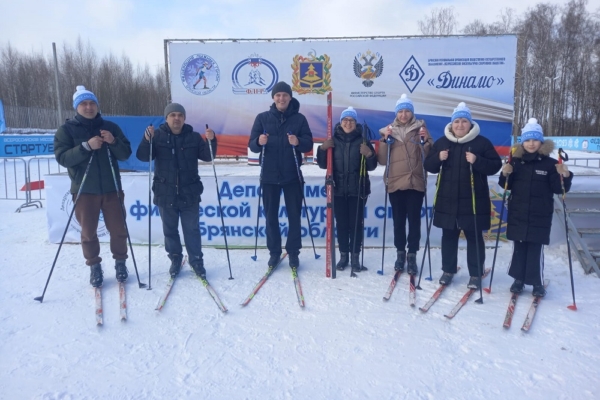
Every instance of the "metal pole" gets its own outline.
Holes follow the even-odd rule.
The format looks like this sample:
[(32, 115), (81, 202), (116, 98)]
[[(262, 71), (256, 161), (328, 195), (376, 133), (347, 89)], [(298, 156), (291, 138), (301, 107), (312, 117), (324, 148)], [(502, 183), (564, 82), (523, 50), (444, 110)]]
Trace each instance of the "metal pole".
[(63, 123), (61, 100), (59, 81), (59, 74), (57, 58), (56, 46), (54, 42), (52, 44), (53, 52), (55, 76), (56, 95), (57, 105), (57, 109), (58, 125), (56, 126), (61, 126)]
[(166, 83), (167, 91), (167, 103), (171, 103), (171, 86), (169, 74), (169, 62), (168, 43), (171, 41), (165, 38), (164, 43), (164, 48), (165, 70)]

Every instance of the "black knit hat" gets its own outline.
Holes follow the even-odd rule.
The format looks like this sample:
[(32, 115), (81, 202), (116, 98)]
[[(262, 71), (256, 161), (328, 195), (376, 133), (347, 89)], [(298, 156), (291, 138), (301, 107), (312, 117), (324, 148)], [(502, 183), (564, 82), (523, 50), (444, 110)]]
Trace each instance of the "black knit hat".
[(274, 98), (275, 94), (282, 92), (288, 93), (291, 97), (293, 97), (292, 92), (290, 85), (283, 81), (279, 81), (281, 82), (276, 83), (273, 88), (271, 92), (272, 94), (272, 98)]

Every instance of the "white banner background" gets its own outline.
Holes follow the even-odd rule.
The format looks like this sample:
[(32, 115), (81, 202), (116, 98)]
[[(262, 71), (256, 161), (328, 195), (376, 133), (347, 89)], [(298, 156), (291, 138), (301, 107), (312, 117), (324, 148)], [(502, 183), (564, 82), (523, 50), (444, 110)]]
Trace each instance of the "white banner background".
[[(218, 176), (222, 195), (221, 201), (225, 210), (224, 219), (228, 232), (228, 245), (232, 247), (254, 247), (258, 199), (256, 195), (259, 168), (247, 167), (228, 167), (226, 176)], [(148, 175), (139, 173), (122, 173), (122, 181), (125, 194), (125, 204), (127, 212), (127, 222), (132, 242), (138, 244), (148, 243)], [(46, 206), (50, 242), (59, 244), (72, 208), (69, 178), (65, 173), (44, 176), (47, 197)], [(326, 218), (326, 199), (324, 195), (324, 180), (321, 169), (312, 165), (302, 166), (307, 185), (304, 190), (316, 247), (325, 247)], [(217, 215), (218, 203), (214, 175), (203, 175), (202, 180), (205, 188), (202, 196), (200, 224), (203, 246), (224, 246), (224, 239), (221, 233), (221, 217)], [(370, 247), (381, 247), (383, 238), (383, 228), (384, 184), (381, 175), (384, 167), (379, 167), (371, 177), (372, 191), (365, 208), (365, 246)], [(497, 175), (488, 178), (492, 203), (492, 227), (495, 233), (498, 222), (497, 217), (501, 207), (502, 191), (497, 184)], [(162, 224), (157, 209), (153, 205), (152, 226), (152, 244), (163, 244)], [(66, 234), (65, 242), (80, 243), (80, 228), (74, 217)], [(391, 217), (391, 208), (388, 201), (388, 213), (386, 235), (386, 247), (393, 247), (393, 221)], [(564, 241), (563, 221), (555, 217), (552, 242)], [(428, 203), (430, 213), (435, 191), (436, 175), (428, 177)], [(307, 230), (306, 214), (302, 214), (303, 244), (305, 250), (312, 246)], [(441, 229), (431, 227), (431, 247), (440, 247)], [(258, 246), (263, 247), (267, 245), (264, 235), (264, 215), (260, 215)], [(101, 242), (109, 242), (109, 235), (101, 220), (97, 231)], [(581, 188), (594, 184), (594, 177), (578, 177), (575, 183)], [(423, 204), (421, 245), (425, 243), (426, 233), (425, 205)], [(287, 228), (287, 217), (283, 216), (279, 219), (282, 227)], [(505, 211), (501, 231), (504, 239), (506, 215)], [(494, 245), (496, 235), (492, 235), (486, 245)], [(574, 199), (569, 201), (569, 207), (576, 207)], [(280, 212), (283, 212), (284, 201), (282, 196)], [(232, 169), (240, 172), (231, 173)]]

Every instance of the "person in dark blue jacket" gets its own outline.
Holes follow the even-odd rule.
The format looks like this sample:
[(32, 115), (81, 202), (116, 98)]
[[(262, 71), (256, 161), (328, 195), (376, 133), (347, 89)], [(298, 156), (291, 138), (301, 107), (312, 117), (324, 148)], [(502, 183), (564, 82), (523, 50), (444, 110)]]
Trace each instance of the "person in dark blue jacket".
[(249, 148), (256, 153), (260, 153), (264, 149), (261, 158), (262, 178), (261, 182), (263, 199), (266, 218), (266, 228), (267, 246), (270, 253), (269, 266), (274, 266), (278, 264), (282, 252), (280, 226), (278, 217), (281, 192), (283, 191), (288, 217), (288, 235), (285, 248), (289, 256), (289, 265), (293, 268), (299, 266), (299, 253), (302, 246), (301, 239), (301, 213), (303, 194), (303, 181), (299, 166), (302, 162), (302, 153), (312, 150), (313, 142), (311, 130), (305, 117), (299, 112), (300, 104), (297, 99), (293, 98), (291, 88), (286, 82), (278, 82), (272, 89), (272, 97), (274, 101), (269, 110), (258, 114), (253, 125), (249, 141)]
[(521, 293), (525, 285), (533, 285), (533, 296), (543, 297), (546, 293), (543, 283), (543, 245), (549, 244), (554, 205), (554, 194), (562, 194), (561, 178), (566, 192), (570, 191), (573, 175), (564, 164), (560, 164), (550, 156), (554, 149), (554, 141), (544, 140), (542, 128), (535, 118), (531, 118), (522, 130), (521, 145), (516, 148), (510, 163), (503, 166), (499, 182), (503, 188), (507, 181), (507, 190), (511, 190), (508, 202), (507, 238), (514, 242), (512, 258), (508, 274), (515, 280), (510, 289), (514, 293)]
[[(363, 212), (367, 198), (370, 193), (370, 181), (367, 171), (373, 171), (377, 166), (377, 157), (372, 144), (363, 137), (363, 127), (357, 124), (357, 111), (350, 107), (341, 113), (340, 122), (335, 126), (333, 138), (327, 140), (317, 149), (317, 160), (319, 167), (323, 169), (327, 169), (327, 149), (333, 148), (334, 205), (337, 236), (340, 254), (340, 260), (335, 267), (342, 272), (349, 263), (349, 253), (351, 253), (351, 267), (354, 272), (360, 272), (363, 268), (359, 260), (360, 251), (363, 238), (363, 227), (364, 223)], [(364, 156), (365, 160), (365, 170), (361, 181), (361, 163)]]
[(442, 241), (441, 246), (443, 274), (439, 282), (443, 285), (449, 284), (457, 270), (457, 258), (459, 237), (462, 229), (467, 241), (467, 261), (470, 278), (468, 288), (479, 289), (481, 284), (479, 267), (483, 268), (485, 261), (485, 246), (482, 231), (490, 229), (491, 204), (487, 176), (496, 174), (502, 168), (502, 162), (491, 141), (480, 134), (479, 125), (472, 119), (470, 110), (462, 101), (452, 114), (451, 121), (445, 128), (444, 136), (436, 140), (424, 163), (424, 167), (429, 173), (439, 173), (434, 210), (433, 225), (442, 229)]
[[(215, 133), (208, 127), (205, 132), (207, 140), (211, 141), (213, 153), (207, 143), (191, 125), (185, 124), (186, 112), (183, 106), (177, 103), (171, 103), (166, 106), (164, 113), (166, 122), (155, 130), (151, 125), (147, 130), (138, 148), (136, 155), (139, 160), (144, 161), (155, 159), (155, 167), (153, 183), (154, 203), (159, 208), (165, 239), (165, 249), (171, 261), (170, 274), (173, 278), (180, 272), (183, 258), (178, 225), (181, 219), (183, 234), (190, 265), (196, 274), (202, 278), (206, 277), (201, 246), (201, 236), (199, 226), (199, 205), (203, 188), (198, 171), (198, 160), (210, 162), (216, 154), (217, 144)], [(152, 153), (150, 156), (150, 137), (153, 137)]]

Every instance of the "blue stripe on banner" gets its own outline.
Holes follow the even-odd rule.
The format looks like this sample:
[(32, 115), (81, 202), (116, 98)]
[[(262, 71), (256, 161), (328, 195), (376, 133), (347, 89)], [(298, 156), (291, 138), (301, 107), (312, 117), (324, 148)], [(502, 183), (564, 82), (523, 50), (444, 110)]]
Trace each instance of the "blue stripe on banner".
[(0, 133), (4, 132), (6, 130), (6, 126), (4, 114), (3, 104), (1, 100), (0, 101)]
[[(499, 147), (503, 146), (510, 147), (511, 143), (512, 123), (482, 120), (475, 120), (479, 125), (483, 136), (489, 139), (495, 147)], [(356, 109), (359, 123), (365, 121), (373, 132), (379, 137), (379, 129), (388, 125), (394, 120), (394, 113), (387, 111)], [(325, 138), (325, 131), (321, 128), (326, 122), (324, 116), (323, 107), (307, 106), (309, 107), (303, 107), (301, 111), (308, 119), (314, 138), (321, 139)], [(445, 127), (450, 121), (450, 116), (437, 116), (421, 114), (415, 114), (417, 118), (425, 120), (428, 129), (433, 139), (436, 140), (443, 136)], [(339, 116), (346, 107), (334, 107), (333, 112), (333, 116), (334, 127), (339, 121)]]

